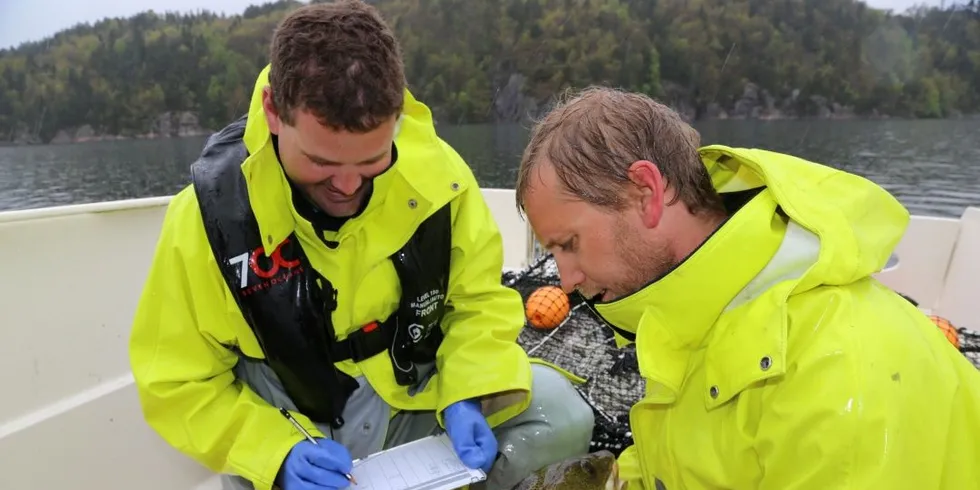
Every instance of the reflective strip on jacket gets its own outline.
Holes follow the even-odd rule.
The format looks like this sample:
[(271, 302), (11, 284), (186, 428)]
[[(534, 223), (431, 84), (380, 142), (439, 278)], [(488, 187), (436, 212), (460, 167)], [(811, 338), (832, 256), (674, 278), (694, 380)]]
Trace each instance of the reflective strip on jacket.
[[(268, 66), (256, 80), (244, 139), (250, 155), (242, 166), (266, 251), (273, 251), (294, 229), (312, 264), (342, 293), (332, 321), (340, 338), (372, 321), (385, 319), (397, 309), (400, 287), (390, 256), (409, 238), (423, 219), (450, 202), (453, 222), (452, 262), (447, 302), (450, 306), (441, 324), (446, 335), (436, 356), (437, 375), (414, 397), (395, 382), (387, 351), (357, 364), (349, 360), (336, 364), (347, 374), (366, 377), (382, 398), (394, 408), (440, 410), (459, 400), (482, 396), (489, 423), (495, 426), (527, 408), (531, 379), (529, 359), (515, 340), (524, 324), (522, 299), (517, 292), (501, 285), (502, 237), (472, 173), (455, 151), (436, 136), (429, 109), (408, 93), (396, 141), (399, 157), (394, 166), (374, 180), (375, 188), (366, 210), (327, 238), (341, 244), (329, 250), (293, 206), (288, 183), (277, 160), (261, 104), (261, 91), (267, 84)], [(237, 361), (236, 348), (251, 358), (264, 358), (255, 336), (243, 318), (216, 265), (205, 236), (193, 188), (187, 187), (174, 197), (167, 211), (153, 261), (135, 316), (130, 343), (131, 364), (146, 421), (170, 444), (214, 471), (243, 475), (261, 489), (269, 489), (287, 452), (302, 438), (283, 416), (235, 378), (231, 370)], [(305, 427), (314, 427), (305, 416), (297, 417)]]
[(716, 188), (723, 193), (764, 187), (678, 268), (643, 290), (612, 303), (597, 305), (597, 310), (614, 325), (635, 333), (639, 367), (647, 383), (645, 397), (630, 410), (634, 444), (619, 457), (623, 476), (631, 480), (630, 490), (758, 489), (763, 490), (824, 489), (963, 489), (980, 487), (980, 374), (921, 311), (871, 277), (883, 266), (908, 225), (909, 213), (886, 191), (864, 178), (786, 155), (764, 151), (712, 146), (700, 150)]

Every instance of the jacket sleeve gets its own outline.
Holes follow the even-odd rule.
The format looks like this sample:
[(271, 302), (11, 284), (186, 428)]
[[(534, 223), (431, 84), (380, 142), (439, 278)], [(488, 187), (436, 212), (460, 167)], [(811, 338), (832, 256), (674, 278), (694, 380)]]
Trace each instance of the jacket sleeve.
[[(235, 344), (235, 303), (226, 301), (226, 288), (216, 267), (202, 230), (196, 200), (186, 192), (176, 195), (167, 212), (155, 253), (134, 318), (129, 345), (130, 361), (145, 420), (170, 445), (215, 472), (238, 474), (253, 482), (257, 489), (270, 489), (285, 457), (301, 436), (278, 411), (237, 380), (232, 370), (237, 360), (237, 354), (226, 346)], [(317, 437), (321, 435), (306, 417), (294, 412), (294, 417)]]
[(626, 484), (625, 490), (642, 490), (644, 487), (637, 453), (635, 444), (626, 448), (620, 455), (617, 460), (620, 480)]
[[(908, 487), (902, 481), (902, 465), (899, 460), (918, 453), (919, 458), (926, 456), (913, 448), (919, 443), (928, 444), (912, 419), (921, 418), (911, 412), (905, 413), (907, 397), (916, 397), (916, 389), (909, 379), (896, 383), (889, 368), (897, 363), (880, 356), (881, 350), (864, 342), (888, 342), (873, 339), (874, 335), (852, 332), (889, 330), (867, 319), (848, 315), (845, 308), (824, 307), (848, 302), (836, 297), (826, 303), (814, 299), (808, 317), (801, 314), (790, 317), (802, 328), (812, 330), (812, 335), (796, 341), (798, 353), (787, 352), (786, 374), (758, 402), (762, 407), (755, 444), (763, 476), (757, 488), (761, 490), (799, 490), (821, 488), (865, 490)], [(907, 465), (915, 465), (918, 458), (905, 461)], [(820, 329), (812, 325), (818, 317)], [(887, 306), (879, 314), (889, 314)]]
[[(494, 218), (471, 171), (460, 163), (464, 169), (466, 184), (457, 201), (453, 226), (450, 276), (446, 302), (449, 306), (442, 322), (444, 339), (437, 353), (438, 385), (437, 417), (442, 424), (442, 412), (448, 405), (464, 399), (481, 398), (489, 424), (495, 426), (528, 406), (531, 383), (530, 361), (516, 339), (524, 325), (523, 300), (517, 291), (502, 284), (503, 249), (502, 238)], [(456, 152), (443, 143), (448, 154), (458, 159)]]

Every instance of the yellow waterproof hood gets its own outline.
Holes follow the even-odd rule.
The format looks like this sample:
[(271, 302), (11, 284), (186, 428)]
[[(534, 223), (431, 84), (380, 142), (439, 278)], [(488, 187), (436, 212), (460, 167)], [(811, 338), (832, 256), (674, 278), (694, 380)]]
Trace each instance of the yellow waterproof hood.
[(875, 273), (883, 267), (904, 233), (910, 217), (906, 208), (882, 187), (862, 177), (788, 155), (757, 149), (739, 149), (716, 145), (702, 148), (701, 155), (712, 179), (713, 186), (722, 193), (743, 190), (765, 185), (771, 192), (778, 206), (795, 222), (818, 237), (820, 244), (819, 259), (803, 276), (791, 293), (796, 294), (820, 285), (838, 285), (847, 284)]
[[(762, 294), (759, 284), (774, 284), (785, 279), (792, 280), (785, 294), (793, 295), (824, 285), (844, 285), (869, 276), (882, 268), (905, 231), (910, 217), (907, 210), (883, 188), (862, 177), (788, 155), (763, 150), (734, 148), (717, 145), (701, 148), (701, 155), (715, 188), (723, 194), (764, 187), (765, 191), (744, 206), (682, 264), (659, 280), (632, 294), (609, 303), (596, 303), (597, 312), (618, 329), (636, 333), (644, 315), (650, 315), (650, 306), (660, 310), (660, 314), (698, 328), (708, 329), (715, 315), (737, 298), (742, 300)], [(796, 228), (811, 236), (805, 239), (814, 253), (787, 260), (784, 252), (778, 265), (770, 264), (763, 277), (757, 277), (783, 239), (785, 224), (777, 224), (776, 208), (782, 210)], [(692, 301), (700, 306), (697, 314), (689, 308)], [(753, 284), (749, 291), (741, 291), (751, 279)], [(794, 233), (790, 240), (797, 240), (801, 233)], [(698, 343), (699, 339), (692, 338), (688, 342)]]

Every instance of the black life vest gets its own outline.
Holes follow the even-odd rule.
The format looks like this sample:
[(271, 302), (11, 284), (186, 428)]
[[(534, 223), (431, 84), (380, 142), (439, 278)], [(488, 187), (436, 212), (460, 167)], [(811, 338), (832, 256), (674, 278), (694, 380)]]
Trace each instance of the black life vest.
[(191, 165), (191, 176), (210, 246), (227, 284), (264, 353), (266, 362), (279, 377), (285, 391), (300, 411), (315, 421), (339, 428), (344, 422), (341, 416), (348, 398), (357, 387), (356, 381), (335, 367), (334, 363), (349, 359), (358, 362), (388, 350), (397, 382), (407, 387), (419, 382), (419, 365), (433, 362), (443, 336), (440, 323), (445, 311), (450, 266), (451, 232), (450, 203), (444, 206), (423, 222), (406, 244), (391, 257), (403, 289), (398, 310), (387, 319), (369, 324), (338, 341), (330, 318), (337, 305), (337, 292), (328, 279), (313, 268), (294, 233), (287, 237), (269, 257), (265, 256), (259, 228), (250, 205), (247, 186), (240, 166), (249, 155), (243, 140), (247, 119), (242, 118), (210, 137), (200, 157)]

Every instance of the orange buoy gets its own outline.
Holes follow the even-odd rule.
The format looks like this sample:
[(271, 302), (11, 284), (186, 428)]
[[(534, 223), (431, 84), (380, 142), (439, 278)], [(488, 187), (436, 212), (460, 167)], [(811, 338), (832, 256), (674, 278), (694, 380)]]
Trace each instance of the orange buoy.
[(570, 308), (570, 302), (568, 297), (561, 288), (554, 286), (542, 286), (533, 292), (527, 299), (525, 311), (529, 324), (533, 327), (539, 329), (552, 329), (558, 326), (568, 315)]
[(944, 334), (949, 341), (958, 349), (960, 348), (958, 332), (955, 327), (947, 319), (934, 315), (930, 315), (929, 317)]

